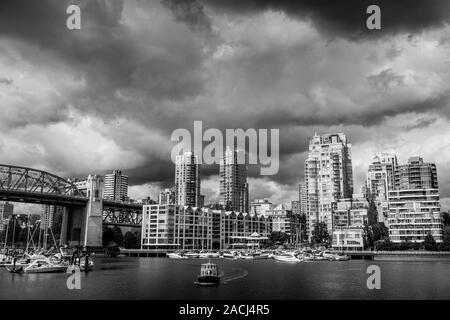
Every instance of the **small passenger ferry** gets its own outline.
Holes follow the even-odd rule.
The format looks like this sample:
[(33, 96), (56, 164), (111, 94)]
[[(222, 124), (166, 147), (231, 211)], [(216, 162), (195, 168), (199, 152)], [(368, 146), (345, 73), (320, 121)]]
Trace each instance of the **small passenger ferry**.
[(218, 285), (220, 282), (220, 277), (218, 269), (216, 264), (209, 262), (201, 265), (200, 275), (198, 275), (198, 277), (197, 282), (194, 282), (195, 284), (203, 286), (211, 286)]

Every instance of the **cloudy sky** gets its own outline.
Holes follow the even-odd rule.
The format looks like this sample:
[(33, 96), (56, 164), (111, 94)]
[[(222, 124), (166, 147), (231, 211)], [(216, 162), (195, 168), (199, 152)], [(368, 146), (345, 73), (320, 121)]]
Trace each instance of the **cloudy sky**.
[[(296, 198), (298, 184), (302, 178), (309, 137), (315, 133), (344, 132), (352, 144), (353, 162), (356, 191), (364, 182), (366, 170), (373, 155), (378, 152), (395, 152), (402, 163), (410, 156), (421, 155), (427, 161), (437, 164), (444, 210), (450, 208), (450, 1), (407, 1), (408, 5), (384, 1), (293, 1), (243, 0), (183, 1), (174, 0), (132, 1), (41, 1), (1, 0), (0, 5), (0, 163), (20, 165), (43, 169), (65, 177), (79, 176), (119, 169), (130, 175), (131, 197), (155, 196), (159, 188), (170, 186), (174, 178), (174, 168), (170, 158), (172, 130), (179, 128), (192, 128), (193, 120), (202, 120), (204, 128), (280, 128), (280, 165), (278, 175), (262, 177), (252, 168), (250, 180), (250, 198), (268, 197), (274, 201), (287, 203)], [(218, 199), (217, 166), (203, 167), (202, 191), (210, 202)], [(82, 29), (70, 31), (66, 27), (66, 8), (71, 2), (81, 6)], [(382, 30), (366, 30), (366, 8), (370, 3), (381, 6)]]

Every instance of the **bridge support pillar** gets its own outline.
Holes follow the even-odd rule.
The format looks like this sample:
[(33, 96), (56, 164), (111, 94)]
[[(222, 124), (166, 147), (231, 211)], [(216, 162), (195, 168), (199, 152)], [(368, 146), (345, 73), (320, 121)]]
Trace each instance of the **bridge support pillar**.
[(89, 175), (88, 179), (88, 183), (87, 194), (89, 200), (86, 207), (85, 218), (84, 224), (82, 232), (83, 236), (83, 247), (102, 247), (102, 243), (103, 221), (102, 217), (103, 209), (103, 178), (99, 176), (95, 175)]
[(69, 216), (68, 215), (68, 208), (66, 207), (64, 207), (62, 219), (62, 223), (60, 237), (60, 241), (59, 245), (62, 246), (66, 244), (67, 242), (67, 236), (68, 220)]

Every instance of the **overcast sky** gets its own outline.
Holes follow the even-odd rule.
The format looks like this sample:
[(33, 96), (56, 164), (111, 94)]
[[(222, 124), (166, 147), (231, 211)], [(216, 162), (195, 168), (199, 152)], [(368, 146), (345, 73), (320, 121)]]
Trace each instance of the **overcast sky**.
[[(379, 152), (396, 152), (400, 162), (406, 162), (408, 157), (418, 155), (437, 165), (443, 207), (448, 210), (450, 202), (450, 1), (408, 1), (409, 6), (380, 1), (278, 1), (258, 0), (172, 1), (35, 1), (1, 0), (0, 7), (0, 163), (20, 165), (43, 169), (64, 177), (83, 176), (119, 168), (130, 176), (130, 196), (138, 198), (156, 195), (159, 188), (170, 186), (174, 179), (174, 167), (170, 159), (172, 130), (179, 128), (191, 128), (194, 120), (202, 120), (205, 128), (280, 128), (280, 173), (265, 178), (258, 175), (259, 170), (251, 170), (250, 199), (265, 197), (277, 202), (289, 202), (298, 196), (298, 184), (302, 178), (309, 137), (315, 133), (344, 132), (352, 144), (355, 192), (361, 188), (372, 155)], [(218, 200), (217, 166), (204, 166), (201, 192), (207, 196), (207, 202)], [(66, 8), (69, 3), (78, 3), (82, 11), (82, 30), (70, 31), (66, 28)], [(382, 30), (367, 31), (365, 9), (370, 4), (381, 5)]]

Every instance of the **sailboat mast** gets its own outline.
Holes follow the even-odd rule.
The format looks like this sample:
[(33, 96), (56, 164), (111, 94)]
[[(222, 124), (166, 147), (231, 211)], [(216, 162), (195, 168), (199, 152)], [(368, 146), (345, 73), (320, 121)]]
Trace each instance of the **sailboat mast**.
[(12, 248), (16, 247), (14, 245), (15, 241), (14, 243), (15, 239), (15, 230), (16, 220), (14, 215), (12, 215), (13, 221), (14, 219), (13, 225), (13, 229), (12, 244)]
[(7, 244), (8, 235), (9, 227), (9, 220), (8, 220), (6, 232), (4, 247), (4, 250), (6, 250)]
[(28, 253), (30, 240), (30, 214), (28, 214), (27, 217), (27, 225), (26, 223), (27, 231), (27, 244), (26, 246), (25, 253)]

